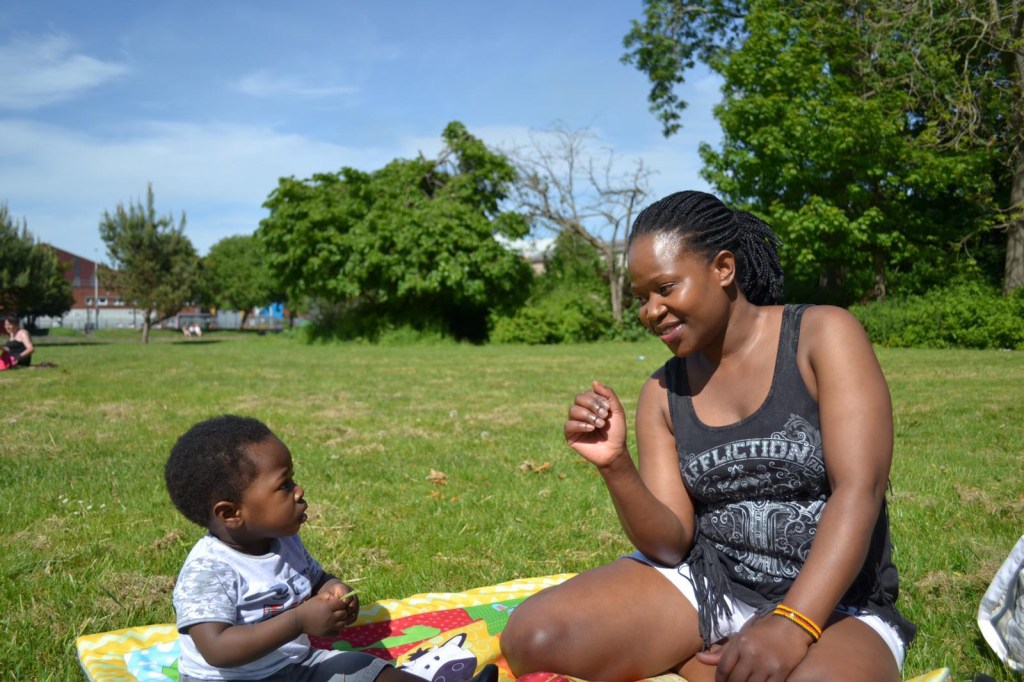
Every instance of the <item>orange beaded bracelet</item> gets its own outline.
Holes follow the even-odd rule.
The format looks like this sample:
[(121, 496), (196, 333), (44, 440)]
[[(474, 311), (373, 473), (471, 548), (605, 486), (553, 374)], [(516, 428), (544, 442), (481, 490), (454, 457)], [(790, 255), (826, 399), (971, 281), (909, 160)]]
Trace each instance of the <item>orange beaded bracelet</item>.
[(812, 638), (814, 642), (818, 641), (822, 633), (822, 629), (812, 620), (802, 613), (780, 603), (774, 610), (772, 614), (785, 618), (805, 630)]

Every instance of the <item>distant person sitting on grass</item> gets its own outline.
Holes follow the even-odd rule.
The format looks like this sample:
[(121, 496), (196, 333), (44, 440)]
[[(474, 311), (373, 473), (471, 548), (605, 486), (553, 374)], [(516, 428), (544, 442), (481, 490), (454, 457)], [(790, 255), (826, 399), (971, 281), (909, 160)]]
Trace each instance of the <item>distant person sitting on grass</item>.
[(0, 354), (0, 370), (4, 370), (17, 367), (30, 367), (34, 348), (29, 334), (26, 329), (21, 328), (18, 317), (14, 315), (8, 315), (3, 317), (4, 330), (8, 337)]
[[(165, 482), (174, 505), (187, 518), (210, 531), (196, 543), (186, 559), (172, 593), (180, 638), (179, 680), (230, 679), (323, 682), (424, 682), (419, 678), (367, 653), (312, 649), (309, 636), (334, 636), (357, 618), (360, 603), (349, 586), (324, 571), (302, 544), (297, 532), (307, 517), (303, 489), (294, 482), (291, 452), (264, 424), (254, 419), (228, 415), (195, 424), (174, 444), (165, 468)], [(473, 682), (496, 682), (497, 666), (487, 665)]]

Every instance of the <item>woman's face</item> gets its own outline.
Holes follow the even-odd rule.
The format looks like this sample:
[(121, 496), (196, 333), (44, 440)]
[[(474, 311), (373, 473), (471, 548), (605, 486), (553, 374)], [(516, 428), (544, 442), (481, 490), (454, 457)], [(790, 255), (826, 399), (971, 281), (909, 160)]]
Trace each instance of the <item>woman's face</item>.
[[(657, 336), (678, 356), (685, 356), (702, 349), (723, 335), (729, 312), (729, 298), (725, 289), (732, 281), (732, 270), (729, 266), (735, 262), (730, 252), (721, 252), (711, 261), (686, 249), (678, 236), (664, 233), (637, 236), (630, 246), (628, 257), (633, 293), (639, 308), (639, 317), (644, 326)], [(729, 262), (724, 268), (721, 261), (724, 255)]]
[(10, 335), (14, 334), (17, 330), (17, 326), (10, 321), (11, 320), (4, 319), (4, 329), (7, 334)]

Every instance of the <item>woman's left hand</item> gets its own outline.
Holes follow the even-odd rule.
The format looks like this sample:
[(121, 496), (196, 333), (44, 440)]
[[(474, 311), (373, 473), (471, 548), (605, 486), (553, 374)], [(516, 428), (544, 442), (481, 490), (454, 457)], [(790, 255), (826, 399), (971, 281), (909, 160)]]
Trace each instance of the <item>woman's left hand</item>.
[[(803, 660), (813, 642), (810, 636), (782, 618), (767, 615), (750, 622), (719, 649), (715, 682), (728, 682), (732, 680), (742, 680), (746, 682), (784, 682), (790, 674)], [(715, 653), (698, 654), (698, 660), (712, 665)]]

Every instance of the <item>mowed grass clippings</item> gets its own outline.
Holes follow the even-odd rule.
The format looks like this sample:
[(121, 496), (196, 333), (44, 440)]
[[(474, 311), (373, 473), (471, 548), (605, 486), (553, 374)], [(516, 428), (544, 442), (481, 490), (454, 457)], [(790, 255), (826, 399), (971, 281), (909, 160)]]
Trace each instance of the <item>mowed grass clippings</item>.
[[(128, 336), (107, 335), (97, 344), (40, 345), (37, 360), (56, 362), (57, 368), (0, 373), (0, 383), (9, 397), (0, 432), (3, 498), (0, 575), (5, 638), (0, 638), (0, 679), (74, 679), (80, 677), (74, 649), (76, 635), (173, 620), (170, 593), (180, 564), (202, 530), (181, 518), (167, 499), (162, 468), (174, 440), (197, 420), (229, 412), (264, 420), (293, 451), (298, 479), (311, 506), (303, 541), (332, 573), (359, 582), (364, 600), (464, 589), (515, 578), (583, 570), (630, 551), (598, 474), (563, 444), (561, 429), (571, 398), (597, 378), (616, 388), (631, 416), (641, 384), (668, 357), (658, 341), (553, 347), (432, 345), (414, 346), (306, 345), (282, 336), (208, 334), (199, 342), (156, 331), (149, 347)], [(907, 676), (947, 665), (959, 680), (983, 671), (998, 680), (1012, 679), (983, 643), (974, 623), (979, 598), (1021, 531), (1024, 380), (1024, 353), (879, 350), (895, 402), (896, 440), (891, 511), (897, 562), (903, 575), (901, 606), (922, 628), (906, 664)]]

